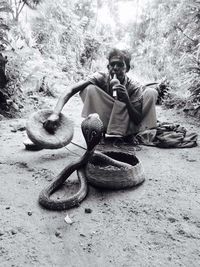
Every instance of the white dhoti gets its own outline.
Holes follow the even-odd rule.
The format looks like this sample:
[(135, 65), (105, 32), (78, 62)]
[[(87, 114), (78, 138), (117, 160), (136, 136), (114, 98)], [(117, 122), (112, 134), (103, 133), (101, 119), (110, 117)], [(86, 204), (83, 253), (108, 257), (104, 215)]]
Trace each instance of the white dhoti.
[(139, 125), (135, 125), (130, 119), (125, 103), (119, 101), (114, 99), (100, 88), (96, 86), (91, 84), (84, 89), (80, 94), (84, 105), (83, 104), (82, 116), (85, 117), (92, 113), (98, 113), (103, 123), (105, 132), (108, 134), (115, 134), (124, 136), (137, 133), (146, 129), (155, 128), (157, 123), (156, 113), (155, 106), (158, 94), (156, 90), (151, 88), (147, 88), (143, 93), (142, 106), (142, 111), (146, 114), (143, 119)]

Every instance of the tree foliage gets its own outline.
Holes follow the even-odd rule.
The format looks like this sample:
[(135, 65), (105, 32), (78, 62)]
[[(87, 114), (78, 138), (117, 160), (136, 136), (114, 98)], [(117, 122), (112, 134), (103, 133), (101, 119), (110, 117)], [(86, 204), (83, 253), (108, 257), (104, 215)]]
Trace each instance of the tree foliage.
[(134, 30), (131, 30), (131, 25), (127, 28), (130, 33), (132, 50), (136, 60), (136, 64), (140, 65), (139, 69), (146, 73), (149, 79), (159, 80), (166, 76), (170, 81), (171, 85), (174, 89), (175, 93), (183, 98), (189, 99), (195, 107), (195, 112), (199, 109), (200, 103), (199, 85), (200, 47), (199, 43), (200, 39), (200, 2), (197, 0), (171, 0), (167, 1), (161, 0), (148, 1), (144, 10), (141, 21), (134, 25)]
[(41, 0), (8, 0), (9, 2), (9, 7), (11, 8), (12, 12), (12, 16), (15, 21), (18, 21), (19, 19), (20, 14), (21, 14), (23, 9), (27, 6), (32, 9), (36, 9), (38, 5), (43, 1)]
[[(0, 14), (10, 14), (10, 16), (6, 16), (6, 21), (3, 16), (0, 22), (0, 41), (4, 40), (8, 42), (7, 33), (9, 31), (14, 43), (26, 40), (27, 33), (34, 41), (30, 44), (27, 40), (26, 45), (18, 46), (17, 49), (23, 49), (27, 46), (32, 52), (39, 51), (41, 59), (45, 59), (52, 60), (65, 75), (70, 80), (77, 80), (83, 77), (92, 71), (100, 69), (105, 63), (104, 59), (109, 49), (117, 43), (126, 43), (129, 47), (134, 59), (133, 62), (137, 74), (143, 77), (143, 83), (147, 81), (151, 82), (163, 80), (167, 80), (176, 95), (189, 101), (183, 101), (191, 104), (185, 108), (185, 110), (192, 109), (194, 114), (199, 112), (200, 100), (200, 85), (199, 81), (200, 69), (200, 47), (199, 43), (200, 35), (200, 2), (197, 0), (157, 0), (145, 1), (146, 4), (143, 9), (142, 15), (133, 21), (126, 25), (120, 23), (120, 12), (118, 3), (127, 1), (103, 0), (76, 0), (72, 1), (68, 0), (47, 1), (31, 0), (15, 0), (4, 1), (0, 1)], [(38, 10), (37, 15), (27, 19), (29, 24), (24, 25), (26, 30), (22, 31), (19, 26), (25, 13), (23, 11), (25, 6)], [(99, 11), (107, 9), (112, 25), (99, 18)], [(132, 2), (139, 3), (139, 1), (133, 1)]]

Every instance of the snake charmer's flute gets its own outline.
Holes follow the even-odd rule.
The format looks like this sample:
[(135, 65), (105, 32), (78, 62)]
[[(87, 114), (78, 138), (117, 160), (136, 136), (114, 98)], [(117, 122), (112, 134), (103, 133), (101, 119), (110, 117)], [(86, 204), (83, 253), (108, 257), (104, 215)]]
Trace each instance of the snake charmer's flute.
[(119, 79), (118, 81), (117, 77), (115, 73), (114, 75), (110, 82), (110, 85), (112, 89), (113, 93), (113, 96), (116, 100), (117, 98), (117, 92), (115, 88), (115, 86), (120, 84)]

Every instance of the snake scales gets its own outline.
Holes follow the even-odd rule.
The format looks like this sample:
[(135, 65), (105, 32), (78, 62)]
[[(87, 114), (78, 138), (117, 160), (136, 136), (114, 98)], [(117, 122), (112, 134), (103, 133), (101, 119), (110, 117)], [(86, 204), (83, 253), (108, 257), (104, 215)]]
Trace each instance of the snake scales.
[[(116, 176), (119, 169), (127, 170), (127, 168), (130, 173), (130, 168), (133, 155), (120, 153), (116, 154), (116, 153), (107, 154), (107, 155), (100, 152), (95, 152), (95, 147), (100, 141), (102, 137), (103, 131), (103, 126), (102, 122), (97, 114), (91, 114), (82, 122), (81, 126), (82, 132), (86, 142), (87, 147), (86, 151), (83, 156), (78, 159), (78, 160), (67, 165), (55, 179), (52, 183), (42, 190), (39, 196), (39, 204), (48, 209), (53, 210), (63, 210), (68, 209), (79, 204), (87, 195), (88, 187), (87, 167), (88, 163), (92, 164), (96, 163), (106, 167), (114, 166), (117, 171), (117, 173), (113, 173)], [(66, 180), (74, 171), (77, 171), (78, 178), (80, 183), (80, 187), (78, 192), (72, 196), (68, 198), (63, 200), (59, 199), (52, 199), (51, 195), (61, 187)], [(95, 185), (102, 187), (106, 187), (107, 182), (100, 179), (94, 179), (90, 181)], [(140, 183), (144, 181), (143, 173), (139, 175), (139, 179), (137, 182), (133, 181), (128, 181), (129, 185), (133, 186)], [(95, 165), (91, 165), (94, 167), (94, 174), (96, 177), (98, 171)], [(112, 171), (112, 168), (106, 172), (108, 175), (112, 175)], [(113, 190), (117, 188), (117, 186), (113, 186)], [(122, 185), (119, 183), (118, 188)]]

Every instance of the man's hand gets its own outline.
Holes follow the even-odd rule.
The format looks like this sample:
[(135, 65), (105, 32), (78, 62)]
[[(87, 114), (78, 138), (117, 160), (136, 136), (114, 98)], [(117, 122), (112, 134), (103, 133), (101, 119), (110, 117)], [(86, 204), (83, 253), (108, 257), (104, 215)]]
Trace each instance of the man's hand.
[(47, 120), (43, 123), (43, 127), (50, 133), (54, 134), (58, 126), (59, 122), (59, 115), (52, 113)]
[(130, 101), (128, 93), (124, 85), (118, 84), (120, 85), (115, 85), (113, 89), (117, 91), (117, 99), (122, 102), (127, 103)]

